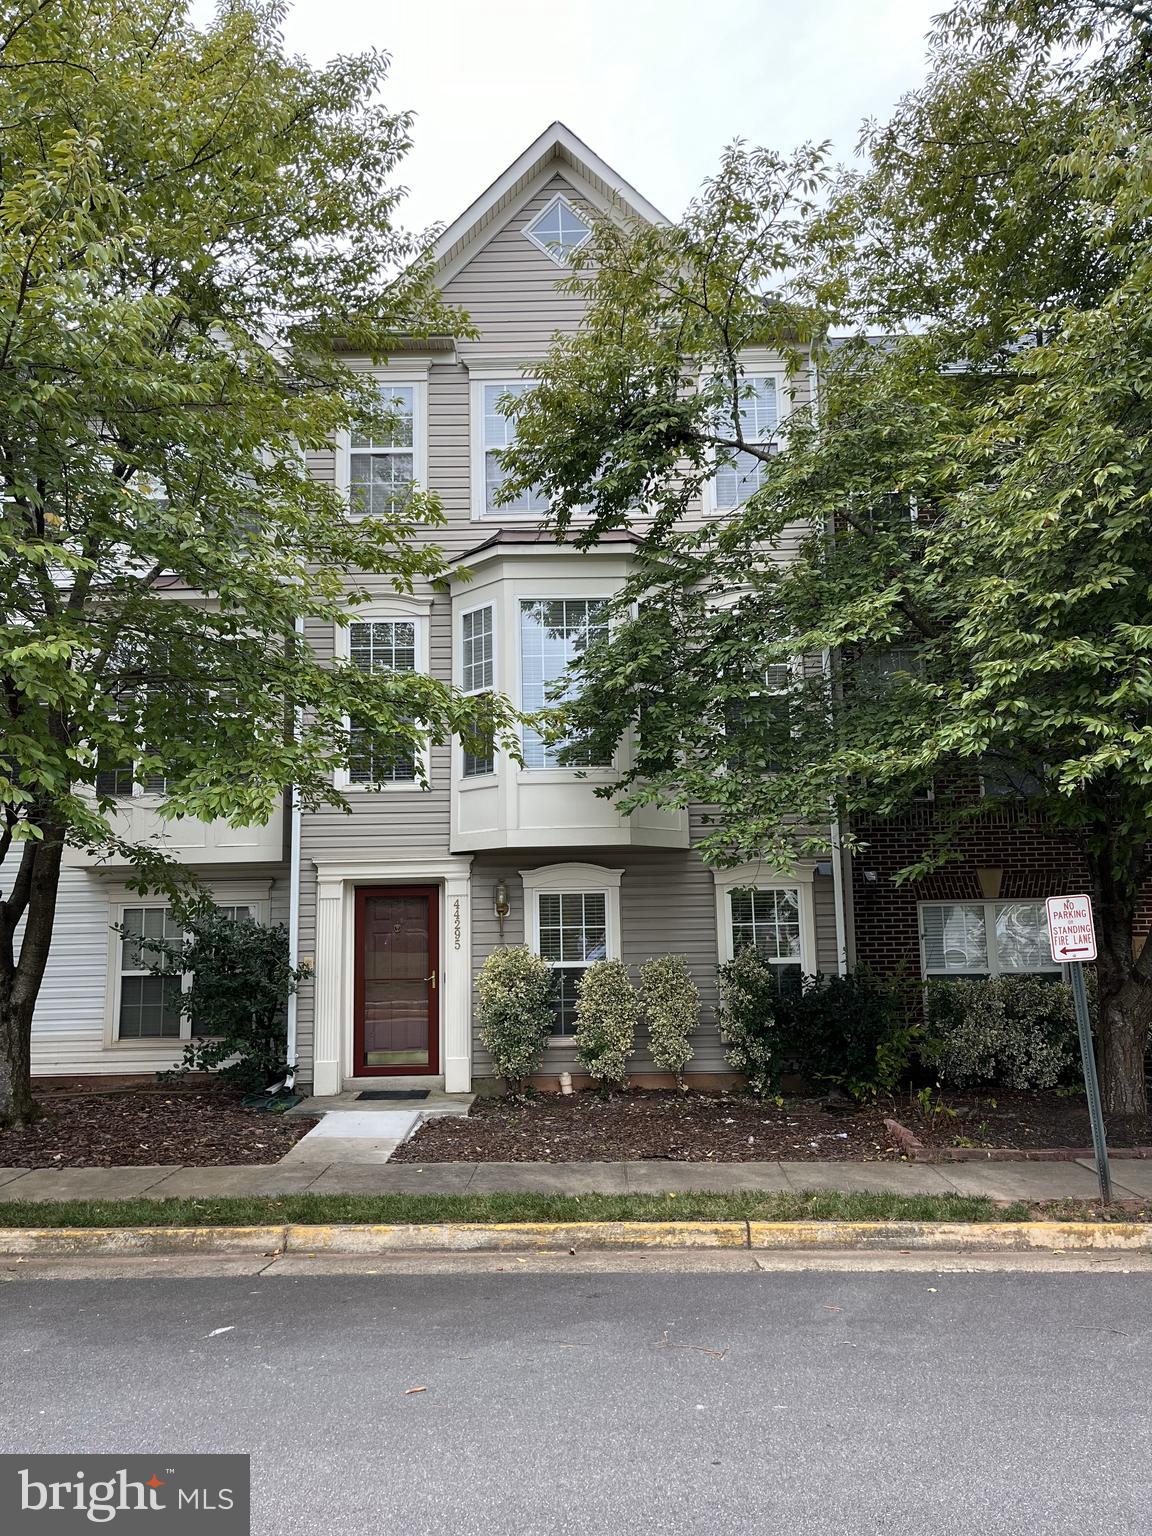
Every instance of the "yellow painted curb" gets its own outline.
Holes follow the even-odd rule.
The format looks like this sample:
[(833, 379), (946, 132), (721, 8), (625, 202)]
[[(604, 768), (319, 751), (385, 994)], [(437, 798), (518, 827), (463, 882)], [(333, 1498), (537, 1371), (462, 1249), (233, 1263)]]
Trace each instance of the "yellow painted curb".
[(283, 1251), (285, 1227), (280, 1224), (265, 1226), (137, 1227), (109, 1228), (22, 1228), (0, 1229), (0, 1255), (37, 1256), (133, 1255), (200, 1252), (219, 1254), (245, 1253), (274, 1254)]
[(964, 1223), (884, 1221), (856, 1222), (834, 1221), (748, 1222), (751, 1249), (825, 1248), (887, 1250), (1048, 1251), (1089, 1250), (1152, 1251), (1152, 1225), (1140, 1223), (1042, 1222)]
[(289, 1225), (285, 1245), (287, 1253), (312, 1252), (371, 1253), (394, 1251), (429, 1251), (452, 1252), (529, 1250), (566, 1252), (570, 1249), (617, 1248), (748, 1248), (747, 1224), (743, 1221), (687, 1222), (619, 1222), (571, 1223), (492, 1223), (363, 1225)]
[(982, 1252), (1089, 1251), (1152, 1252), (1152, 1224), (1071, 1222), (953, 1223), (885, 1221), (738, 1221), (518, 1223), (370, 1224), (89, 1228), (0, 1228), (0, 1256), (115, 1256), (184, 1253), (219, 1254), (363, 1254), (418, 1252), (536, 1251), (686, 1249), (956, 1251)]

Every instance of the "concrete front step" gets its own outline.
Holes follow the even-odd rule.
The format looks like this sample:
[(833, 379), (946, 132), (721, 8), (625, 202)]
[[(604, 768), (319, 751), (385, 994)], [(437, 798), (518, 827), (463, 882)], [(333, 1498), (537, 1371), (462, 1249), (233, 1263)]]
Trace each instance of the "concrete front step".
[(444, 1116), (467, 1116), (476, 1094), (445, 1094), (442, 1088), (432, 1088), (427, 1099), (394, 1101), (382, 1100), (360, 1100), (357, 1096), (361, 1089), (349, 1089), (337, 1095), (307, 1098), (286, 1113), (293, 1117), (322, 1115), (334, 1111), (350, 1111), (358, 1113), (403, 1112), (411, 1111), (425, 1118)]

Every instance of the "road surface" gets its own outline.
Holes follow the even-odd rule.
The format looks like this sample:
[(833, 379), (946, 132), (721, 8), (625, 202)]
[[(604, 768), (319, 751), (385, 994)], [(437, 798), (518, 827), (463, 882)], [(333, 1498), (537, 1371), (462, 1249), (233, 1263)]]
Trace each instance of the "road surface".
[(453, 1268), (444, 1272), (36, 1281), (0, 1286), (0, 1449), (6, 1451), (251, 1452), (256, 1536), (319, 1532), (321, 1536), (551, 1536), (555, 1532), (736, 1536), (740, 1533), (1029, 1536), (1144, 1536), (1152, 1490), (1152, 1275), (1146, 1273), (662, 1273), (537, 1272), (507, 1259), (507, 1270)]

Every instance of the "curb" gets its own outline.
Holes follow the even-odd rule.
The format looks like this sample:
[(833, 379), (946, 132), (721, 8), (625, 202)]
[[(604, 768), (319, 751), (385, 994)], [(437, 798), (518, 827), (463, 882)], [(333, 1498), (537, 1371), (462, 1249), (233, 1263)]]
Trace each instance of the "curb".
[(272, 1258), (285, 1254), (372, 1254), (429, 1252), (452, 1253), (522, 1251), (571, 1253), (580, 1250), (721, 1249), (754, 1250), (817, 1249), (889, 1251), (961, 1250), (970, 1252), (1071, 1251), (1152, 1252), (1152, 1223), (1041, 1222), (972, 1223), (811, 1221), (623, 1222), (414, 1225), (275, 1225), (256, 1227), (0, 1228), (0, 1257), (116, 1257), (172, 1254), (257, 1255)]
[(238, 1227), (213, 1226), (193, 1227), (51, 1228), (0, 1228), (0, 1256), (141, 1256), (178, 1253), (273, 1255), (283, 1252), (286, 1227), (281, 1225)]

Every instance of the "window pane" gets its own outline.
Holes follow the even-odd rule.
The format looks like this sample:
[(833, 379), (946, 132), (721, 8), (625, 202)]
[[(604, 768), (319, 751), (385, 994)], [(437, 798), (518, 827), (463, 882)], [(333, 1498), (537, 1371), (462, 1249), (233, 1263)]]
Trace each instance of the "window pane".
[[(523, 709), (528, 712), (542, 709), (557, 702), (551, 686), (561, 680), (570, 664), (595, 640), (608, 636), (608, 626), (604, 600), (564, 599), (560, 600), (523, 600), (521, 604), (521, 688)], [(563, 744), (546, 745), (538, 733), (527, 725), (521, 732), (525, 766), (531, 768), (559, 766)], [(568, 762), (570, 766), (593, 766), (590, 754)], [(559, 695), (560, 699), (572, 696), (566, 691)]]
[[(778, 411), (775, 379), (768, 377), (750, 377), (743, 380), (744, 396), (740, 403), (741, 434), (745, 442), (771, 446), (771, 440), (778, 424)], [(744, 503), (761, 485), (765, 472), (764, 461), (748, 452), (734, 452), (730, 462), (719, 464), (714, 483), (715, 503), (718, 509), (732, 509)], [(722, 416), (717, 428), (722, 435), (730, 436), (732, 428), (731, 415)]]
[(569, 1034), (575, 1031), (577, 987), (589, 963), (606, 957), (606, 918), (607, 898), (603, 892), (539, 892), (537, 896), (537, 922), (539, 938), (539, 953), (555, 967), (559, 990), (554, 999), (556, 1033)]
[(1051, 954), (1044, 908), (1040, 903), (1011, 903), (997, 906), (995, 910), (995, 938), (998, 964), (1001, 971), (1028, 972), (1057, 968)]
[(486, 607), (463, 615), (462, 624), (462, 686), (466, 692), (477, 692), (491, 689), (494, 684), (494, 624), (492, 607)]
[(412, 672), (416, 670), (416, 647), (415, 624), (411, 621), (387, 620), (368, 622), (356, 622), (349, 625), (350, 657), (354, 665), (366, 672), (392, 671), (399, 672)]
[(155, 964), (162, 964), (168, 969), (174, 962), (153, 945), (148, 943), (148, 939), (159, 939), (178, 944), (183, 937), (183, 930), (165, 908), (125, 908), (122, 920), (121, 968), (123, 972), (143, 971)]
[(178, 1038), (180, 1034), (181, 977), (177, 976), (126, 976), (122, 977), (119, 1028), (119, 1038)]
[(756, 890), (732, 891), (730, 898), (733, 950), (753, 944), (767, 960), (774, 962), (798, 962), (801, 954), (799, 892), (793, 889)]
[(546, 514), (549, 506), (548, 498), (534, 487), (522, 492), (513, 500), (500, 506), (496, 505), (496, 495), (505, 477), (499, 458), (499, 451), (512, 445), (515, 440), (515, 422), (500, 409), (498, 401), (505, 395), (519, 396), (532, 386), (530, 381), (520, 380), (483, 385), (483, 430), (485, 493), (484, 508), (492, 512), (521, 512)]
[(129, 797), (133, 794), (134, 768), (132, 764), (111, 766), (102, 764), (98, 768), (95, 787), (98, 794), (113, 797)]
[(381, 406), (393, 418), (392, 429), (383, 438), (371, 439), (354, 433), (351, 441), (354, 448), (360, 447), (382, 449), (411, 447), (413, 443), (414, 387), (410, 386), (382, 384), (380, 390)]
[(354, 515), (378, 517), (396, 513), (403, 508), (414, 482), (414, 459), (411, 452), (355, 452), (350, 457), (350, 505)]
[(348, 775), (351, 783), (368, 785), (392, 783), (410, 783), (417, 781), (416, 758), (411, 741), (402, 737), (390, 738), (353, 719), (350, 726)]
[(926, 970), (931, 973), (964, 973), (987, 974), (989, 969), (988, 950), (984, 908), (977, 904), (941, 904), (922, 906), (921, 915)]
[(575, 1035), (577, 1024), (577, 1006), (579, 985), (585, 973), (584, 967), (558, 969), (555, 974), (555, 991), (553, 996), (554, 1034), (562, 1036)]
[(589, 226), (563, 198), (556, 201), (526, 227), (526, 233), (538, 243), (560, 258), (567, 257), (587, 239), (591, 232)]

